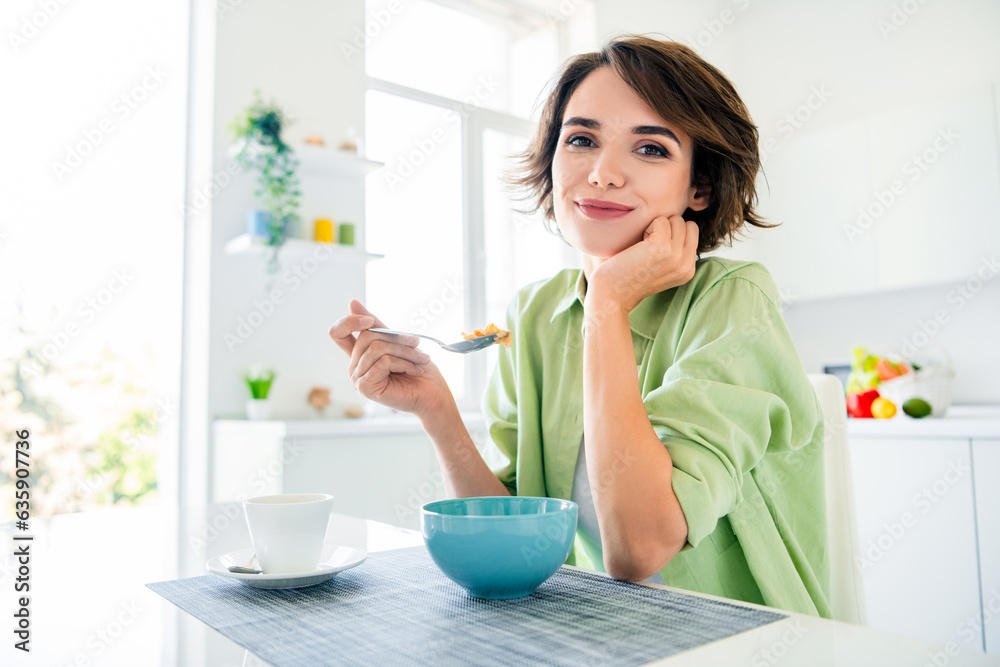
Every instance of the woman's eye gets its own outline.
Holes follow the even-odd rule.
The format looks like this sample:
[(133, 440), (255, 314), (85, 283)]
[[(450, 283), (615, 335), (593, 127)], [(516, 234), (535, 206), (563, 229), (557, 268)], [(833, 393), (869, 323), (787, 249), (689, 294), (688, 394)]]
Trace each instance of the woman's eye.
[(585, 147), (589, 147), (593, 146), (593, 142), (589, 138), (582, 136), (571, 136), (566, 142), (567, 144), (576, 146)]
[(652, 144), (647, 144), (639, 148), (638, 151), (641, 155), (648, 156), (656, 156), (667, 157), (668, 153), (662, 147)]

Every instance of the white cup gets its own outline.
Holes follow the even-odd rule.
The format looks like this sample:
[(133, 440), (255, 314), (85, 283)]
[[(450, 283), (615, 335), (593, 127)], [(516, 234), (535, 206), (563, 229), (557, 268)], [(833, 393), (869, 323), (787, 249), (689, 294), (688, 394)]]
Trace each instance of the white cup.
[(319, 562), (333, 505), (333, 496), (328, 494), (305, 493), (262, 496), (244, 500), (243, 505), (251, 538), (258, 562), (264, 574), (282, 574), (314, 571)]

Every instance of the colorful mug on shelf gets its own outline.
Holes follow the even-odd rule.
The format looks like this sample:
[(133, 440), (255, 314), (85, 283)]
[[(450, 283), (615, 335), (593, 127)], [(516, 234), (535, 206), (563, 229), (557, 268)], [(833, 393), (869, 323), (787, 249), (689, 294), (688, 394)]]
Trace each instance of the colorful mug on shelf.
[(270, 234), (270, 225), (272, 217), (268, 211), (260, 210), (251, 210), (247, 212), (246, 225), (246, 233), (251, 236), (260, 237), (268, 237)]
[(352, 223), (341, 223), (338, 227), (338, 243), (347, 246), (353, 246), (355, 243), (355, 225)]
[(323, 218), (316, 218), (314, 225), (314, 238), (316, 242), (334, 243), (334, 224), (331, 219)]

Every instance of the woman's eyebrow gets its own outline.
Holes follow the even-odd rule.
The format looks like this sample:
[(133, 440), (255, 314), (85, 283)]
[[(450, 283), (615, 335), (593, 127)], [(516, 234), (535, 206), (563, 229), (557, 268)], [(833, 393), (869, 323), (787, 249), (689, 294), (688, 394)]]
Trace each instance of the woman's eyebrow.
[(578, 117), (573, 117), (566, 119), (562, 125), (562, 128), (566, 128), (570, 126), (581, 126), (590, 129), (599, 130), (601, 126), (599, 122), (593, 119)]
[[(660, 126), (644, 125), (642, 126), (636, 126), (631, 129), (631, 133), (637, 135), (655, 135), (664, 136), (676, 143), (679, 148), (683, 148), (680, 140), (673, 131), (666, 127)], [(596, 130), (600, 130), (601, 124), (597, 121), (593, 119), (580, 117), (572, 117), (565, 120), (561, 127), (564, 129), (571, 126), (580, 126), (589, 129)]]
[(677, 144), (678, 148), (682, 147), (681, 142), (674, 132), (668, 128), (660, 126), (636, 126), (631, 129), (632, 134), (643, 135), (659, 135), (664, 136), (672, 140)]

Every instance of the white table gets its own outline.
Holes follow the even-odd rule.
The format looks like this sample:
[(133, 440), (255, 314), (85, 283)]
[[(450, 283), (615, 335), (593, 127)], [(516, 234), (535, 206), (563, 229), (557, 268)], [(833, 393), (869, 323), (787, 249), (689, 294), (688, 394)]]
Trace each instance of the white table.
[[(159, 507), (84, 513), (31, 521), (29, 532), (16, 531), (11, 523), (0, 527), (6, 545), (0, 563), (0, 587), (4, 592), (0, 616), (6, 620), (0, 664), (61, 667), (99, 665), (130, 667), (142, 666), (231, 667), (267, 664), (146, 588), (145, 583), (205, 574), (204, 563), (210, 557), (249, 545), (249, 537), (237, 504), (175, 510)], [(841, 665), (845, 667), (900, 665), (1000, 665), (1000, 660), (967, 649), (949, 656), (944, 647), (821, 619), (793, 614), (789, 618), (659, 662), (664, 665)], [(337, 514), (331, 519), (329, 540), (372, 552), (423, 544), (419, 533)], [(13, 613), (17, 603), (12, 591), (18, 572), (12, 556), (13, 536), (32, 535), (30, 569), (31, 654), (13, 649)]]

